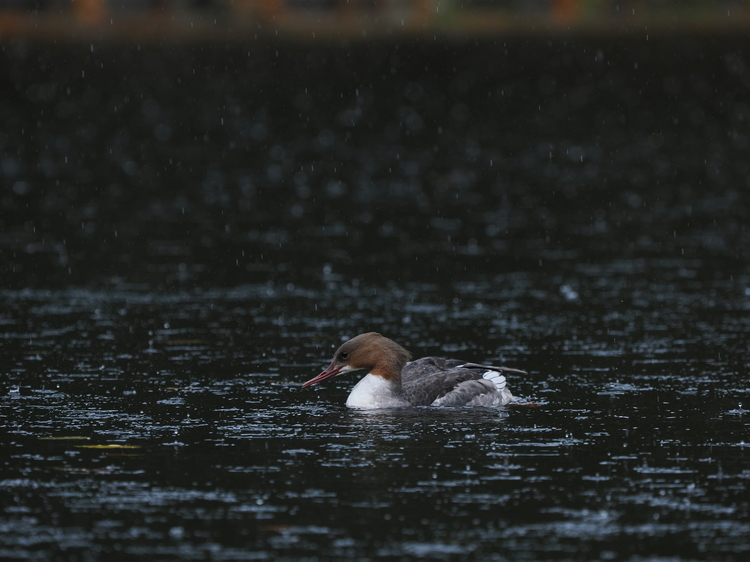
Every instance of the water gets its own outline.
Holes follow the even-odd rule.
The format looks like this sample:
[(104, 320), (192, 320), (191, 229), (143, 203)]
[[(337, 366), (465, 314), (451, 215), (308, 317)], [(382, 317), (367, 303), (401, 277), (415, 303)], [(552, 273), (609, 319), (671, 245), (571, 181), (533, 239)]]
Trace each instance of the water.
[[(750, 552), (748, 350), (750, 275), (748, 271), (746, 41), (733, 38), (592, 39), (350, 45), (347, 49), (285, 45), (214, 47), (71, 45), (56, 50), (18, 42), (3, 45), (2, 173), (8, 187), (2, 194), (0, 349), (0, 497), (0, 557), (11, 559), (317, 559), (742, 560)], [(299, 385), (321, 371), (342, 339), (374, 328), (419, 355), (438, 354), (523, 368), (529, 375), (508, 378), (519, 405), (495, 408), (360, 412), (342, 406), (355, 379), (342, 377), (303, 391)]]

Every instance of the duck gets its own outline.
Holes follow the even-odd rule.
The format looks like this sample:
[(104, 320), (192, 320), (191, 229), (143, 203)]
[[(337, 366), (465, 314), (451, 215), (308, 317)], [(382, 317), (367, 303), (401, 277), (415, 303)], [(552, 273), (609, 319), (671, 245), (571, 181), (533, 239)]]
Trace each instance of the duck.
[(329, 366), (317, 376), (301, 385), (305, 388), (342, 374), (357, 371), (366, 371), (365, 375), (353, 388), (346, 401), (346, 407), (364, 409), (398, 408), (422, 406), (446, 407), (469, 406), (500, 406), (516, 401), (507, 386), (506, 373), (527, 374), (522, 370), (499, 366), (486, 365), (431, 356), (411, 361), (411, 354), (404, 348), (392, 340), (376, 332), (368, 332), (349, 339), (337, 349)]

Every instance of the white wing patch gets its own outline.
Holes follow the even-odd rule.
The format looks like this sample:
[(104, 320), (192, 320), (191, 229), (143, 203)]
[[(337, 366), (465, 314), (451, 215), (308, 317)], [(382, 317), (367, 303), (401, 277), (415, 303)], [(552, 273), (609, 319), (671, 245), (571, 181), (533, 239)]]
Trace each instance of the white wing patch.
[(493, 383), (497, 391), (502, 391), (506, 386), (506, 380), (505, 376), (496, 371), (487, 370), (482, 376), (485, 379)]

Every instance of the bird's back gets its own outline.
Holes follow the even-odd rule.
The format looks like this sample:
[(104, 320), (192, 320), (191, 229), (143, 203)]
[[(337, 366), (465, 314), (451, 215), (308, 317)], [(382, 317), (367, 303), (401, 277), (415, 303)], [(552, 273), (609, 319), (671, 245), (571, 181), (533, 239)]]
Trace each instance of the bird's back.
[(425, 357), (406, 364), (401, 373), (402, 390), (405, 398), (413, 405), (455, 406), (472, 405), (495, 405), (504, 404), (513, 400), (511, 393), (506, 389), (504, 371), (524, 372), (503, 367), (481, 365), (454, 359), (446, 359), (438, 357)]

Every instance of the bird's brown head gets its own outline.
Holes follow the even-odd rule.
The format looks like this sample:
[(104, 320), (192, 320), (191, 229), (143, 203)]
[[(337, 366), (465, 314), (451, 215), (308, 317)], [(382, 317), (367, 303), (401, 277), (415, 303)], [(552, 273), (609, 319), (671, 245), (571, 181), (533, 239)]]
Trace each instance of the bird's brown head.
[(410, 358), (409, 352), (391, 340), (375, 332), (369, 332), (357, 336), (347, 341), (338, 348), (329, 367), (316, 377), (304, 383), (304, 388), (345, 372), (363, 370), (389, 380), (400, 377), (401, 371)]

